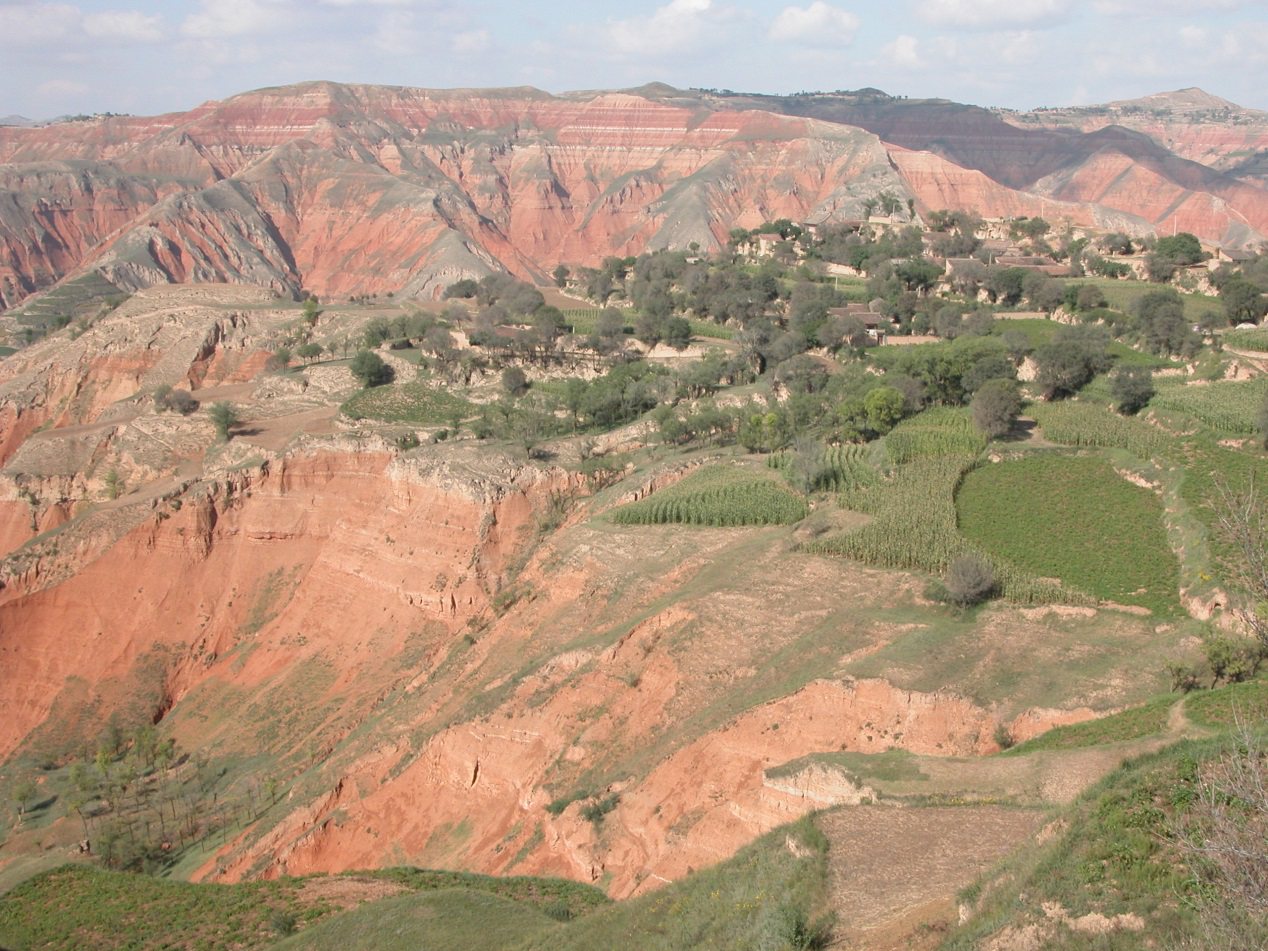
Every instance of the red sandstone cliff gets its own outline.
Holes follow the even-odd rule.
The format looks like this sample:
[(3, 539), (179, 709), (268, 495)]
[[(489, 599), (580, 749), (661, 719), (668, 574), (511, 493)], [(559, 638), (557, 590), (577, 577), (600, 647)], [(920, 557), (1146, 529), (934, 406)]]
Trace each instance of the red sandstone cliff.
[(388, 291), (428, 297), (457, 278), (503, 268), (525, 277), (540, 277), (557, 263), (595, 264), (605, 256), (661, 247), (718, 247), (730, 229), (777, 218), (860, 218), (864, 200), (884, 190), (915, 201), (919, 210), (967, 206), (990, 218), (1033, 211), (1039, 200), (1059, 201), (1070, 220), (1188, 230), (1211, 242), (1246, 242), (1268, 231), (1268, 195), (1257, 186), (1171, 154), (1143, 135), (1105, 129), (1087, 135), (1018, 129), (982, 111), (950, 104), (889, 101), (883, 108), (798, 100), (721, 98), (695, 93), (651, 98), (622, 92), (553, 97), (534, 89), (445, 91), (314, 83), (257, 91), (158, 118), (115, 117), (36, 128), (0, 128), (0, 302), (7, 307), (69, 275), (93, 269), (126, 290), (166, 282), (226, 281), (267, 286), (290, 295), (303, 287), (326, 296)]

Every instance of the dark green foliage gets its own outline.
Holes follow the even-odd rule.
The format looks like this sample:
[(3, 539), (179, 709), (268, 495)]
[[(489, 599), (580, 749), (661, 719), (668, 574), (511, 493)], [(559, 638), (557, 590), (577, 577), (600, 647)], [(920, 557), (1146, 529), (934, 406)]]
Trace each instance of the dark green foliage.
[(1151, 371), (1145, 367), (1122, 366), (1115, 369), (1109, 378), (1110, 393), (1120, 413), (1132, 416), (1147, 404), (1154, 394), (1155, 390)]
[(391, 382), (393, 378), (393, 371), (377, 354), (367, 350), (360, 350), (352, 359), (349, 364), (349, 369), (353, 376), (361, 383), (362, 387), (367, 389), (384, 385)]
[(208, 412), (212, 423), (220, 439), (226, 442), (230, 439), (234, 429), (240, 424), (240, 417), (235, 407), (224, 401), (212, 405)]
[(1017, 384), (1005, 379), (994, 379), (988, 381), (979, 388), (974, 396), (971, 405), (974, 424), (979, 431), (991, 438), (997, 438), (1006, 434), (1010, 431), (1021, 410), (1021, 397)]
[(1107, 354), (1108, 336), (1101, 328), (1084, 326), (1065, 327), (1034, 351), (1034, 358), (1038, 367), (1037, 382), (1049, 400), (1074, 394), (1097, 374), (1108, 370), (1113, 361)]

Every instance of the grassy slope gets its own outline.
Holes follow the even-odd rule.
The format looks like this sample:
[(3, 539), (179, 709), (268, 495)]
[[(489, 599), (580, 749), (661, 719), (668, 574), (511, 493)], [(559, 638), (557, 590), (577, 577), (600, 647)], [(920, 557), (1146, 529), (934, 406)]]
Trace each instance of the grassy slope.
[(450, 951), (504, 951), (535, 937), (552, 936), (563, 926), (542, 913), (496, 895), (460, 889), (451, 889), (419, 895), (404, 895), (377, 901), (331, 918), (286, 939), (275, 946), (280, 951), (348, 951), (352, 949), (373, 949), (377, 951), (414, 951), (421, 948), (444, 948)]
[[(155, 948), (172, 946), (185, 948), (266, 947), (278, 938), (272, 919), (277, 914), (290, 914), (303, 925), (337, 913), (335, 905), (319, 893), (306, 892), (304, 878), (246, 882), (234, 885), (194, 884), (103, 870), (81, 865), (68, 865), (29, 880), (0, 899), (0, 948)], [(501, 909), (490, 918), (505, 919), (508, 908), (514, 910), (523, 929), (513, 935), (518, 941), (541, 922), (550, 922), (542, 909), (579, 916), (609, 902), (599, 890), (576, 882), (526, 877), (509, 878), (411, 869), (393, 869), (365, 874), (391, 881), (415, 893), (405, 897), (424, 906), (453, 909), (467, 907), (465, 921), (486, 913), (481, 909)], [(433, 895), (451, 896), (433, 903)]]

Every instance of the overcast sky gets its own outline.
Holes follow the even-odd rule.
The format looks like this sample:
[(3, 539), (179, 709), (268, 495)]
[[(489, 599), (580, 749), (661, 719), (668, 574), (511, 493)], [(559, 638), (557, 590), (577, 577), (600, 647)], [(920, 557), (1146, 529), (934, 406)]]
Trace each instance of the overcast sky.
[(90, 0), (48, 3), (0, 1), (0, 112), (36, 117), (109, 111), (150, 114), (184, 109), (250, 89), (314, 79), (432, 87), (532, 85), (550, 91), (628, 87), (650, 82), (774, 93), (874, 86), (894, 94), (1012, 107), (1098, 103), (1195, 85), (1252, 108), (1268, 107), (1268, 0), (800, 0), (694, 0), (538, 3), (504, 0)]

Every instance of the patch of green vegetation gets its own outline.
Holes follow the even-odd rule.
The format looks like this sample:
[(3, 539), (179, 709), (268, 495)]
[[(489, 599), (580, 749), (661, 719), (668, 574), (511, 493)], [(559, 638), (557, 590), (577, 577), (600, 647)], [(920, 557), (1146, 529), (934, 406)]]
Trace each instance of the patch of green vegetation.
[(1254, 434), (1257, 430), (1257, 418), (1268, 392), (1268, 377), (1260, 377), (1243, 381), (1220, 381), (1197, 385), (1173, 386), (1160, 389), (1149, 405), (1184, 413), (1220, 432), (1241, 435)]
[[(1121, 280), (1106, 278), (1079, 279), (1078, 283), (1091, 284), (1102, 291), (1109, 306), (1120, 311), (1129, 312), (1137, 299), (1152, 291), (1158, 290), (1158, 286), (1144, 281)], [(1186, 321), (1195, 322), (1211, 311), (1222, 312), (1223, 306), (1219, 298), (1201, 294), (1180, 293), (1180, 298), (1183, 305)]]
[[(1002, 932), (1044, 922), (1051, 933), (1043, 947), (1119, 949), (1204, 946), (1194, 910), (1199, 886), (1177, 842), (1176, 827), (1197, 805), (1202, 762), (1222, 752), (1223, 741), (1185, 741), (1155, 754), (1129, 761), (1086, 792), (1061, 816), (1060, 833), (1048, 841), (1018, 852), (968, 889), (960, 897), (977, 905), (969, 921), (953, 930), (939, 947), (944, 951), (968, 951), (990, 945)], [(1073, 919), (1094, 912), (1107, 917), (1132, 914), (1143, 920), (1143, 930), (1116, 929), (1093, 936), (1053, 925), (1042, 910), (1055, 902)]]
[(432, 387), (420, 381), (375, 387), (359, 391), (342, 404), (340, 412), (351, 419), (368, 419), (386, 422), (400, 422), (426, 426), (445, 425), (455, 416), (465, 420), (476, 414), (479, 410), (474, 404), (443, 389)]
[(964, 408), (935, 407), (901, 422), (885, 437), (884, 443), (890, 462), (901, 465), (917, 460), (933, 459), (945, 456), (973, 456), (985, 449), (986, 439), (974, 426), (968, 410)]
[(842, 556), (882, 567), (942, 573), (961, 555), (974, 554), (991, 561), (1002, 595), (1019, 603), (1086, 602), (1086, 594), (1034, 576), (1012, 564), (987, 557), (962, 536), (956, 525), (955, 492), (965, 474), (976, 464), (976, 455), (940, 454), (973, 437), (962, 431), (961, 414), (953, 410), (922, 414), (915, 419), (944, 420), (947, 426), (916, 426), (910, 443), (902, 452), (916, 456), (915, 460), (900, 466), (887, 479), (848, 489), (839, 495), (842, 506), (873, 517), (869, 524), (806, 545), (806, 551)]
[[(639, 897), (614, 904), (526, 942), (516, 951), (591, 951), (602, 948), (636, 948), (640, 951), (680, 951), (687, 948), (811, 948), (827, 938), (831, 920), (820, 913), (826, 899), (828, 842), (810, 815), (790, 825), (775, 830), (740, 850), (733, 858)], [(797, 854), (787, 845), (790, 840), (798, 844)]]
[(1190, 694), (1186, 702), (1185, 714), (1195, 722), (1210, 727), (1232, 728), (1242, 724), (1248, 726), (1268, 723), (1268, 678)]
[(346, 951), (350, 949), (374, 949), (378, 951), (413, 951), (420, 948), (444, 948), (448, 951), (498, 951), (518, 947), (524, 942), (557, 931), (562, 925), (545, 914), (496, 895), (463, 889), (453, 888), (421, 895), (403, 895), (377, 901), (328, 919), (282, 941), (274, 946), (277, 950)]
[(787, 524), (803, 520), (810, 512), (804, 499), (770, 474), (729, 465), (710, 465), (697, 470), (670, 487), (655, 492), (647, 498), (618, 508), (611, 513), (611, 519), (619, 524), (657, 524), (678, 523), (709, 526), (725, 526)]
[(396, 882), (416, 892), (456, 889), (484, 892), (543, 910), (565, 907), (570, 917), (578, 917), (610, 903), (610, 899), (599, 889), (593, 886), (567, 880), (530, 876), (501, 877), (462, 872), (399, 867), (363, 874)]
[(892, 750), (873, 754), (848, 752), (816, 753), (789, 761), (765, 771), (766, 777), (777, 778), (794, 775), (812, 765), (823, 765), (839, 768), (856, 779), (889, 782), (915, 782), (927, 779), (928, 775), (920, 768), (918, 756), (905, 750)]
[(960, 531), (986, 552), (1041, 577), (1054, 577), (1108, 601), (1145, 607), (1158, 614), (1170, 616), (1179, 612), (1177, 559), (1169, 547), (1162, 522), (1162, 505), (1151, 491), (1125, 481), (1103, 460), (1057, 454), (1043, 454), (979, 467), (966, 476), (957, 496)]
[(254, 948), (267, 946), (278, 938), (269, 921), (274, 912), (299, 912), (316, 918), (331, 910), (321, 904), (304, 902), (300, 896), (300, 880), (246, 882), (231, 886), (164, 881), (147, 876), (105, 871), (84, 866), (68, 865), (29, 880), (0, 899), (0, 945), (7, 947), (37, 947), (46, 949), (117, 948), (133, 949), (175, 947), (206, 949), (225, 947)]
[(1268, 329), (1262, 328), (1253, 329), (1231, 330), (1224, 333), (1222, 339), (1225, 346), (1236, 349), (1257, 352), (1268, 352)]
[(1032, 739), (1008, 749), (1000, 755), (1007, 756), (1024, 755), (1046, 750), (1070, 750), (1137, 739), (1162, 733), (1166, 726), (1171, 708), (1179, 701), (1175, 695), (1163, 695), (1138, 706), (1104, 717), (1054, 728)]
[[(1053, 335), (1065, 325), (1055, 320), (1036, 318), (998, 319), (992, 329), (993, 334), (1000, 335), (1009, 330), (1018, 330), (1025, 334), (1031, 347), (1037, 348), (1048, 341)], [(1118, 340), (1109, 340), (1106, 351), (1118, 365), (1139, 366), (1158, 368), (1170, 368), (1182, 366), (1184, 364), (1138, 350)]]

